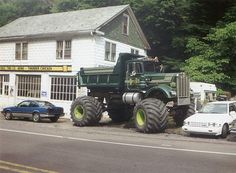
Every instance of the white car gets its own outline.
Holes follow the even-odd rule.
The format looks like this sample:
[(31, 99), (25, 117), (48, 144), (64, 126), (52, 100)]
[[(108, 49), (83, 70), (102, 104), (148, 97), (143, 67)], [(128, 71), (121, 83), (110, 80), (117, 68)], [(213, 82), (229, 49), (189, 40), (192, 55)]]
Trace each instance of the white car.
[(217, 136), (220, 135), (224, 138), (226, 137), (231, 129), (233, 120), (235, 120), (236, 118), (236, 101), (219, 101), (217, 102), (210, 102), (205, 105), (200, 111), (184, 120), (184, 124), (182, 127), (183, 131), (184, 131), (190, 134), (194, 133), (197, 134), (204, 134), (213, 135)]

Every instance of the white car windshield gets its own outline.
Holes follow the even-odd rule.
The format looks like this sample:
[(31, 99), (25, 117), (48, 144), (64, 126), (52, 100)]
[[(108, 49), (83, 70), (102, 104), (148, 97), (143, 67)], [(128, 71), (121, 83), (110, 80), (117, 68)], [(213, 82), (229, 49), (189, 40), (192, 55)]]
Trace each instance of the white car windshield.
[(223, 114), (227, 113), (227, 104), (207, 104), (198, 112), (201, 113), (210, 113), (219, 114)]

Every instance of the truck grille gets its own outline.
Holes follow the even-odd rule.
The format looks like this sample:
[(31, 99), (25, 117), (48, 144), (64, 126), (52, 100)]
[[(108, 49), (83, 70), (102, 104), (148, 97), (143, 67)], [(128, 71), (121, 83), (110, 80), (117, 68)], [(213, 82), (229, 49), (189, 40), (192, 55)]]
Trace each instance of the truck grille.
[(186, 73), (180, 73), (178, 77), (177, 78), (177, 93), (178, 97), (188, 97), (190, 96), (190, 92), (189, 79), (185, 74)]
[(188, 77), (187, 77), (185, 73), (180, 73), (177, 77), (177, 105), (189, 105), (190, 103), (190, 81)]

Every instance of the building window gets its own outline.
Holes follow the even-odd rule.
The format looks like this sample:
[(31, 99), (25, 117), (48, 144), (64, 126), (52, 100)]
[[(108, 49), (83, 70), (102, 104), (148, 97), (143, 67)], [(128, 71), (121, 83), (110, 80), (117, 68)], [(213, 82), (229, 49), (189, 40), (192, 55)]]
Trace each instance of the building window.
[(112, 43), (106, 41), (105, 44), (105, 60), (107, 61), (111, 61), (115, 62), (116, 58), (116, 44)]
[(40, 98), (41, 84), (41, 76), (22, 75), (18, 75), (17, 78), (17, 96), (27, 97)]
[(76, 87), (77, 89), (76, 81), (76, 77), (72, 76), (74, 77), (51, 77), (51, 96), (50, 98), (54, 100), (66, 100), (71, 101), (75, 99), (76, 97)]
[(129, 16), (126, 14), (124, 14), (123, 17), (123, 22), (122, 33), (126, 35), (130, 34), (129, 33)]
[(27, 60), (28, 58), (28, 43), (16, 43), (15, 48), (15, 59), (18, 60)]
[(139, 55), (139, 50), (133, 49), (131, 47), (131, 54)]
[(9, 75), (0, 75), (0, 95), (9, 95)]
[(56, 59), (71, 59), (71, 40), (67, 40), (65, 41), (57, 41), (57, 46), (56, 55)]

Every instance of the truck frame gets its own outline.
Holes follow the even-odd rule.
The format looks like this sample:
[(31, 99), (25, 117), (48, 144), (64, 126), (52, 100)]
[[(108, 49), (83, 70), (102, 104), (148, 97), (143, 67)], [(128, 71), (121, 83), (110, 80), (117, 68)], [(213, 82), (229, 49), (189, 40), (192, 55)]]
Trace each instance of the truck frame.
[(97, 124), (100, 120), (103, 112), (107, 111), (112, 121), (116, 122), (127, 121), (134, 117), (135, 125), (137, 131), (145, 133), (154, 133), (163, 131), (167, 126), (167, 119), (168, 115), (173, 115), (173, 118), (178, 126), (182, 125), (184, 119), (194, 113), (194, 106), (190, 99), (189, 77), (183, 73), (161, 73), (162, 69), (160, 63), (154, 59), (144, 57), (127, 53), (121, 53), (114, 67), (103, 67), (81, 68), (78, 74), (78, 87), (87, 87), (88, 92), (87, 96), (78, 97), (71, 105), (71, 117), (75, 125), (80, 126), (87, 126)]

